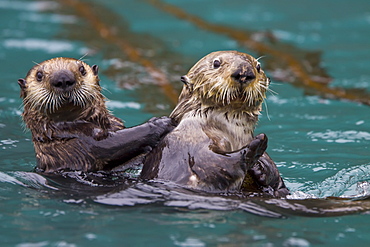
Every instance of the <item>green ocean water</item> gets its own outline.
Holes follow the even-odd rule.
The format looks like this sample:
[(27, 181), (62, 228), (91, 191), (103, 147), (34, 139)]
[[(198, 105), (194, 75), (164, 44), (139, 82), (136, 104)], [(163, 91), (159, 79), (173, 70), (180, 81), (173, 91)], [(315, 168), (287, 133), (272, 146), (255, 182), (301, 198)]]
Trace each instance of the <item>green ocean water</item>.
[[(0, 246), (7, 246), (349, 246), (365, 246), (370, 243), (369, 224), (370, 216), (365, 212), (343, 215), (313, 213), (303, 216), (299, 213), (305, 211), (304, 207), (310, 205), (313, 211), (321, 207), (306, 203), (305, 198), (325, 198), (330, 196), (361, 197), (355, 207), (368, 207), (370, 172), (370, 107), (352, 101), (323, 98), (314, 92), (309, 92), (284, 80), (272, 80), (271, 89), (275, 92), (268, 95), (256, 133), (266, 133), (269, 138), (268, 152), (275, 161), (294, 198), (301, 201), (269, 201), (229, 199), (225, 197), (193, 194), (170, 186), (160, 187), (155, 184), (141, 184), (128, 188), (124, 185), (110, 190), (90, 184), (82, 184), (79, 176), (63, 179), (46, 178), (32, 173), (35, 161), (30, 132), (26, 131), (21, 120), (22, 109), (17, 79), (22, 78), (35, 63), (57, 56), (81, 58), (90, 65), (99, 64), (104, 95), (109, 99), (108, 107), (117, 116), (125, 120), (127, 126), (137, 125), (154, 116), (169, 115), (174, 104), (150, 75), (141, 61), (134, 61), (125, 53), (119, 40), (125, 40), (139, 52), (140, 56), (153, 63), (155, 67), (164, 73), (178, 94), (181, 87), (180, 77), (199, 59), (211, 51), (235, 49), (257, 55), (261, 55), (229, 36), (203, 28), (158, 8), (152, 1), (99, 1), (0, 1), (0, 179)], [(312, 55), (320, 53), (318, 65), (332, 78), (331, 87), (351, 88), (370, 94), (370, 2), (362, 0), (352, 2), (339, 0), (319, 1), (249, 1), (167, 0), (166, 2), (209, 23), (248, 33), (256, 36), (270, 34), (276, 42), (290, 46), (273, 46), (275, 50), (303, 54), (301, 63), (307, 63)], [(262, 67), (274, 57), (267, 52), (261, 60)], [(267, 70), (267, 74), (273, 78), (277, 71)]]

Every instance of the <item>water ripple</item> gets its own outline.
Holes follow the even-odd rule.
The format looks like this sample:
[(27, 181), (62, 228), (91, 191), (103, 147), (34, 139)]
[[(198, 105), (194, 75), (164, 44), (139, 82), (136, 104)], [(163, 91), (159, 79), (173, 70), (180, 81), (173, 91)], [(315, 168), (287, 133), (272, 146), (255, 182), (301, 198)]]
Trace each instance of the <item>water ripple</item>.
[(27, 38), (25, 39), (7, 39), (3, 41), (3, 43), (4, 47), (8, 49), (10, 48), (23, 49), (31, 51), (36, 50), (41, 50), (48, 53), (58, 53), (72, 51), (74, 50), (74, 46), (73, 43), (65, 41), (51, 40), (47, 40), (31, 38)]
[(307, 134), (312, 140), (313, 141), (317, 141), (320, 139), (326, 140), (326, 142), (347, 143), (355, 142), (359, 142), (362, 140), (370, 140), (370, 132), (352, 130), (342, 131), (337, 131), (327, 130), (324, 132), (316, 132), (312, 131), (307, 133)]
[[(157, 182), (150, 182), (146, 183), (130, 181), (122, 177), (121, 180), (114, 178), (112, 184), (104, 185), (112, 177), (101, 174), (85, 174), (80, 172), (70, 173), (60, 176), (49, 176), (45, 177), (31, 172), (0, 172), (0, 182), (7, 183), (33, 189), (37, 189), (40, 193), (49, 195), (51, 199), (55, 197), (67, 204), (93, 203), (118, 207), (128, 207), (146, 205), (154, 210), (158, 210), (158, 206), (162, 206), (159, 210), (164, 211), (168, 208), (179, 209), (229, 211), (239, 210), (259, 216), (277, 218), (284, 218), (291, 215), (310, 216), (335, 216), (366, 212), (370, 211), (370, 187), (367, 182), (358, 184), (359, 188), (357, 195), (337, 197), (323, 197), (319, 198), (303, 192), (295, 192), (287, 198), (272, 198), (255, 195), (248, 197), (238, 194), (215, 194), (190, 190), (171, 183)], [(326, 182), (331, 184), (339, 182), (333, 177), (333, 181), (327, 180)], [(342, 188), (348, 188), (348, 184), (344, 184)], [(342, 171), (340, 175), (348, 171)], [(90, 182), (95, 181), (93, 186)], [(351, 174), (355, 176), (359, 174)]]

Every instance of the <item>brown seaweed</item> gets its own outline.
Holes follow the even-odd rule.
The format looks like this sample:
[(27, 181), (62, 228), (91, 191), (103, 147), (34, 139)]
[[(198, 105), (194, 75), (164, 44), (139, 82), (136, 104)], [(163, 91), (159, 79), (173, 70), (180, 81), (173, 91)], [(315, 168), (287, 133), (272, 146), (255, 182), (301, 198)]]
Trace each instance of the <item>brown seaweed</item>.
[(267, 69), (273, 70), (273, 74), (276, 79), (289, 82), (296, 86), (304, 89), (309, 93), (313, 93), (326, 98), (342, 99), (362, 103), (370, 106), (370, 94), (362, 90), (355, 90), (337, 87), (330, 87), (329, 83), (331, 79), (319, 65), (319, 52), (308, 52), (297, 48), (292, 45), (281, 43), (273, 37), (266, 35), (264, 41), (256, 38), (253, 32), (245, 30), (240, 30), (227, 26), (210, 23), (197, 16), (187, 13), (179, 7), (157, 0), (148, 0), (146, 1), (165, 12), (173, 15), (180, 19), (186, 20), (201, 29), (230, 37), (242, 45), (251, 50), (256, 52), (260, 55), (272, 56), (272, 60)]
[[(128, 25), (124, 22), (123, 18), (118, 16), (114, 13), (103, 6), (96, 4), (91, 4), (76, 0), (59, 1), (64, 11), (72, 13), (82, 20), (82, 23), (66, 24), (71, 26), (69, 26), (65, 35), (74, 40), (81, 40), (86, 43), (91, 47), (103, 53), (105, 58), (119, 60), (109, 67), (104, 73), (116, 80), (120, 87), (130, 88), (145, 87), (149, 85), (155, 85), (157, 89), (151, 88), (147, 90), (158, 90), (158, 85), (162, 94), (169, 100), (169, 104), (173, 105), (177, 102), (178, 94), (181, 86), (178, 82), (178, 88), (174, 87), (170, 80), (172, 79), (169, 71), (176, 71), (181, 70), (181, 66), (179, 62), (174, 61), (175, 55), (164, 50), (165, 46), (159, 41), (148, 35), (135, 33), (130, 30)], [(159, 57), (169, 58), (173, 63), (167, 65), (163, 58), (157, 59)], [(123, 75), (124, 71), (133, 76), (130, 77)], [(78, 27), (78, 25), (84, 25), (84, 28)], [(132, 64), (127, 66), (127, 61)], [(173, 68), (169, 68), (172, 64)], [(175, 80), (179, 81), (179, 77)]]
[[(297, 87), (304, 89), (306, 93), (318, 95), (327, 98), (347, 100), (364, 104), (370, 105), (370, 94), (365, 90), (360, 90), (330, 86), (331, 79), (320, 65), (320, 51), (306, 51), (289, 44), (281, 42), (269, 32), (257, 32), (242, 30), (228, 26), (208, 22), (197, 16), (188, 13), (179, 7), (157, 0), (148, 0), (146, 1), (164, 12), (186, 21), (203, 30), (227, 36), (258, 55), (268, 56), (264, 61), (274, 80), (288, 82)], [(93, 29), (86, 32), (94, 32), (89, 43), (99, 38), (105, 42), (94, 45), (101, 48), (103, 43), (107, 51), (113, 46), (117, 50), (129, 61), (139, 66), (145, 71), (146, 75), (141, 77), (140, 81), (145, 81), (145, 76), (149, 76), (151, 81), (160, 87), (163, 94), (169, 100), (168, 104), (176, 104), (179, 90), (177, 84), (172, 83), (171, 70), (174, 64), (162, 62), (162, 65), (158, 65), (158, 54), (146, 55), (155, 50), (159, 50), (172, 58), (171, 51), (164, 51), (165, 47), (148, 35), (134, 33), (127, 27), (117, 27), (117, 23), (122, 23), (123, 18), (116, 15), (101, 6), (96, 7), (97, 4), (89, 4), (79, 0), (60, 1), (61, 5), (68, 7), (69, 11), (73, 11)], [(108, 73), (122, 72), (122, 68), (111, 68)], [(184, 65), (180, 60), (177, 64), (181, 72)], [(146, 45), (142, 42), (135, 42), (139, 40), (147, 40)], [(118, 57), (117, 53), (111, 52), (112, 57)], [(187, 61), (186, 55), (182, 55), (182, 59)], [(86, 41), (88, 36), (84, 36)], [(127, 82), (122, 86), (127, 86)]]

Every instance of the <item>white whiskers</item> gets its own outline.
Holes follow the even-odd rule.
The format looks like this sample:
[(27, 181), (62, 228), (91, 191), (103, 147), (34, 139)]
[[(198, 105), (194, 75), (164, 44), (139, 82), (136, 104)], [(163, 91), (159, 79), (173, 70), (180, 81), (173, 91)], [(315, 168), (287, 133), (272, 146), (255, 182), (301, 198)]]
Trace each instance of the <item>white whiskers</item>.
[(263, 104), (265, 105), (266, 113), (266, 115), (269, 121), (271, 121), (270, 116), (269, 118), (269, 113), (268, 109), (267, 100), (264, 100)]
[(88, 54), (88, 52), (86, 52), (83, 56), (78, 59), (79, 61), (83, 61), (83, 60)]
[(266, 57), (266, 55), (264, 55), (259, 57), (255, 60), (259, 61), (261, 59)]
[(74, 106), (78, 107), (85, 108), (89, 106), (94, 102), (95, 98), (99, 96), (94, 93), (94, 90), (88, 86), (82, 85), (81, 87), (72, 91), (62, 94), (58, 94), (54, 92), (44, 88), (40, 88), (32, 90), (32, 93), (29, 93), (24, 100), (24, 105), (32, 110), (33, 110), (47, 114), (54, 113), (60, 109), (64, 104), (73, 103)]

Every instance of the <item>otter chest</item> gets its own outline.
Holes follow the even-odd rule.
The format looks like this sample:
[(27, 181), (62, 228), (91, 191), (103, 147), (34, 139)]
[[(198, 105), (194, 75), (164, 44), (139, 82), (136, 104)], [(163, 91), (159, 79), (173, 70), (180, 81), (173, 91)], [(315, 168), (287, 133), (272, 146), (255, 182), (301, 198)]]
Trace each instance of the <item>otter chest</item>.
[(252, 140), (253, 136), (254, 127), (254, 123), (250, 123), (241, 119), (228, 119), (220, 115), (215, 115), (217, 116), (207, 118), (196, 116), (186, 120), (193, 123), (198, 122), (197, 126), (192, 126), (194, 129), (194, 134), (200, 131), (204, 133), (209, 139), (210, 143), (210, 147), (216, 151), (221, 152), (232, 152), (240, 149), (248, 144)]

